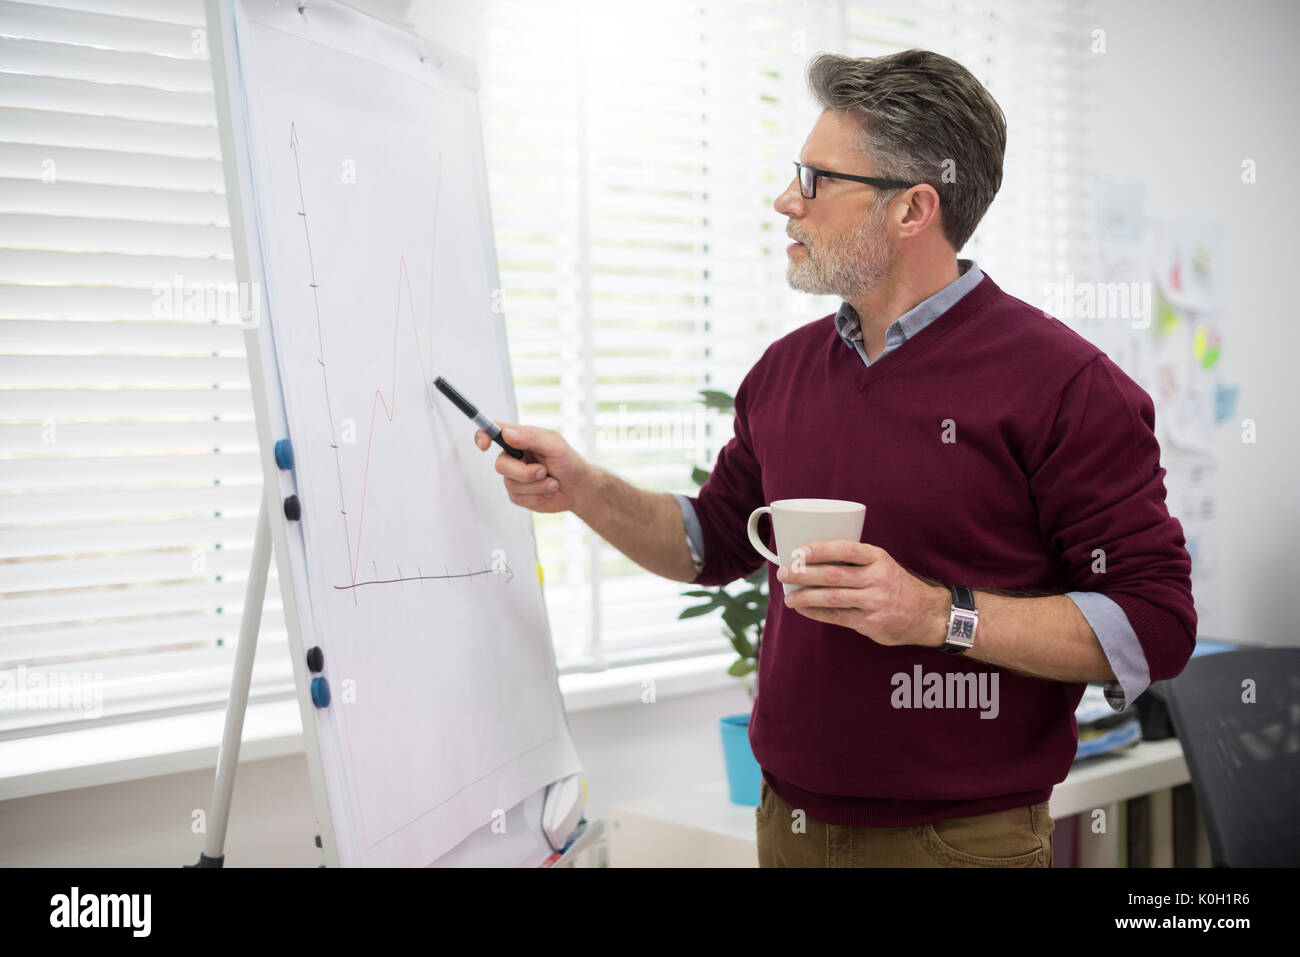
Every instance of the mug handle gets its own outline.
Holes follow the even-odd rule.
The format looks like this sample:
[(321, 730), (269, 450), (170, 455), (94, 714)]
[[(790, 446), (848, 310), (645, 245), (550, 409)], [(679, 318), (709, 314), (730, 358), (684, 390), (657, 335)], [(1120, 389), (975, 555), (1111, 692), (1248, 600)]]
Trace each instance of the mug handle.
[(749, 517), (747, 528), (749, 540), (755, 549), (768, 560), (778, 565), (782, 564), (780, 558), (769, 550), (759, 538), (757, 528), (758, 522), (763, 514), (771, 514), (771, 507), (763, 506), (754, 510)]

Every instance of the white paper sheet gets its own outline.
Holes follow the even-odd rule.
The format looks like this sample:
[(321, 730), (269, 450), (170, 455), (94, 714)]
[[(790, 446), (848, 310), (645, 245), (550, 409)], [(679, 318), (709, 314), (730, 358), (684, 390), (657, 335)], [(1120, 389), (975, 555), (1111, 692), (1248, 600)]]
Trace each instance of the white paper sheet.
[(427, 865), (549, 784), (581, 769), (566, 727), (537, 569), (530, 514), (507, 500), (490, 454), (473, 447), (474, 425), (431, 386), (442, 374), (492, 419), (515, 414), (501, 319), (493, 310), (496, 279), (474, 96), (460, 71), (432, 56), (421, 62), (419, 40), (337, 4), (316, 2), (300, 14), (294, 4), (241, 3), (239, 49), (275, 351), (295, 458), (308, 587), (302, 628), (305, 643), (323, 649), (333, 703), (315, 713), (341, 864)]

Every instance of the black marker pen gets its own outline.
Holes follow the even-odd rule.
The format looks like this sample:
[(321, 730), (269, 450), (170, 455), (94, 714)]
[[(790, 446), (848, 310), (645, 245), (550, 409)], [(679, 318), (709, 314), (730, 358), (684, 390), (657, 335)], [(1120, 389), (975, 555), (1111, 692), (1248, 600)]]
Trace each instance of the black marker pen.
[(507, 454), (517, 459), (523, 459), (524, 453), (520, 450), (514, 448), (505, 442), (501, 435), (501, 429), (479, 412), (477, 408), (466, 399), (453, 387), (439, 375), (434, 382), (435, 386), (486, 433), (491, 441), (495, 441)]

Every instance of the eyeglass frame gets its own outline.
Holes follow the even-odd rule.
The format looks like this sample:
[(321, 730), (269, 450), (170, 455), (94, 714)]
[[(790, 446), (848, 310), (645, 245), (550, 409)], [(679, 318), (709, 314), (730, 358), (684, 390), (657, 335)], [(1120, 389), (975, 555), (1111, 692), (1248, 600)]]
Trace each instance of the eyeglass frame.
[[(908, 183), (904, 181), (842, 173), (820, 169), (797, 161), (793, 163), (796, 167), (796, 180), (799, 184), (801, 198), (807, 199), (816, 199), (817, 178), (822, 177), (858, 182), (884, 189), (903, 188), (910, 188), (918, 184)], [(811, 195), (804, 192), (804, 186), (801, 173), (804, 168), (813, 171), (813, 178)]]

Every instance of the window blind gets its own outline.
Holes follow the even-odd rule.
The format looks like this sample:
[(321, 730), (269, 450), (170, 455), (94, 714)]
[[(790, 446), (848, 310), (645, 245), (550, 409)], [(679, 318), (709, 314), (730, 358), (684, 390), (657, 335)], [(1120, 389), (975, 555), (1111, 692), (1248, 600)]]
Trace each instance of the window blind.
[[(1010, 129), (1003, 188), (962, 256), (978, 260), (1006, 290), (1031, 302), (1041, 300), (1043, 283), (1072, 271), (1090, 247), (1087, 130), (1090, 5), (1018, 0), (843, 2), (836, 0), (711, 0), (705, 3), (506, 0), (484, 4), (461, 1), (410, 7), (412, 24), (473, 56), (479, 65), (489, 179), (509, 337), (523, 422), (559, 430), (586, 458), (647, 489), (690, 492), (690, 465), (709, 467), (732, 431), (727, 416), (699, 416), (698, 390), (734, 390), (767, 345), (785, 332), (836, 309), (838, 301), (792, 292), (785, 281), (785, 219), (771, 208), (818, 113), (803, 80), (808, 58), (824, 49), (869, 57), (918, 46), (956, 58), (985, 83), (1006, 112)], [(721, 650), (717, 618), (677, 621), (683, 587), (642, 571), (569, 514), (536, 518), (557, 645), (568, 660), (593, 666), (670, 647), (681, 653)]]
[[(209, 307), (217, 290), (235, 282), (201, 3), (154, 0), (0, 4), (0, 459), (0, 674), (0, 734), (8, 735), (224, 702), (237, 638), (262, 480), (238, 313)], [(292, 678), (273, 567), (255, 670), (254, 698), (288, 692)]]

